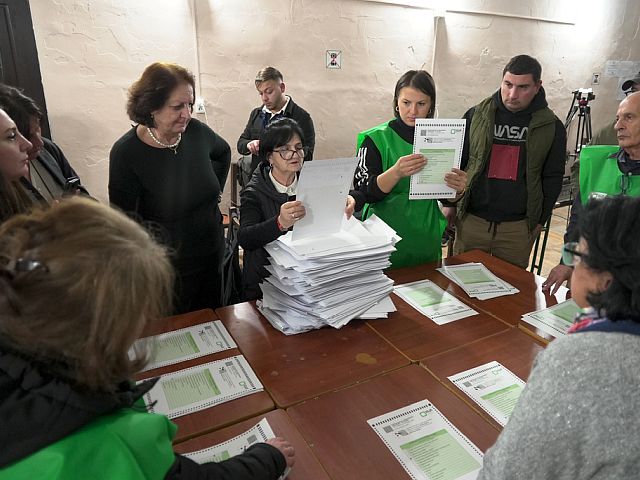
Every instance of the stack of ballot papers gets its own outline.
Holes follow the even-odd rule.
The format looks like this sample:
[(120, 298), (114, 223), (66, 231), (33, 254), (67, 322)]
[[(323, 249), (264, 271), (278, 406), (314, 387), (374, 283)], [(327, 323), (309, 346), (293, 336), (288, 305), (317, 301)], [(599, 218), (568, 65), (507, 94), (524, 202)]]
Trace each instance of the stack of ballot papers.
[(258, 302), (258, 308), (274, 327), (286, 334), (294, 334), (327, 326), (340, 328), (356, 317), (367, 318), (379, 318), (396, 309), (389, 297), (393, 289), (393, 282), (381, 271), (390, 266), (389, 257), (395, 250), (394, 244), (400, 239), (392, 229), (377, 217), (372, 216), (363, 223), (353, 218), (343, 221), (342, 229), (332, 234), (304, 236), (296, 239), (291, 231), (265, 247), (270, 257), (270, 264), (266, 267), (270, 274), (260, 285), (263, 295), (262, 301)]
[(465, 290), (470, 297), (478, 298), (480, 300), (485, 300), (501, 296), (514, 294), (520, 291), (495, 275), (481, 263), (467, 263), (458, 265), (446, 266), (436, 269), (441, 273)]

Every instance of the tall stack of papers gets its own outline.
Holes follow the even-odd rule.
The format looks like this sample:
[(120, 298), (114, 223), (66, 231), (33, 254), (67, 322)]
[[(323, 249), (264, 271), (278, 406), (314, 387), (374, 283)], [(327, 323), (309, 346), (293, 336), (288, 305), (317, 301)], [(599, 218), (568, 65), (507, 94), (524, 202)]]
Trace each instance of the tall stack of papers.
[(266, 268), (271, 274), (260, 286), (264, 297), (257, 307), (274, 327), (286, 334), (295, 334), (329, 325), (338, 329), (356, 317), (362, 315), (367, 318), (386, 316), (386, 312), (396, 310), (388, 296), (393, 288), (393, 282), (381, 271), (390, 266), (389, 257), (395, 249), (394, 245), (399, 239), (396, 233), (377, 217), (373, 216), (363, 223), (353, 218), (344, 222), (341, 231), (326, 235), (316, 235), (293, 239), (292, 232), (267, 245), (266, 249), (270, 256), (270, 264)]
[(468, 296), (484, 300), (501, 296), (514, 294), (520, 291), (495, 275), (481, 263), (467, 263), (462, 265), (444, 266), (437, 269), (445, 276), (465, 290)]

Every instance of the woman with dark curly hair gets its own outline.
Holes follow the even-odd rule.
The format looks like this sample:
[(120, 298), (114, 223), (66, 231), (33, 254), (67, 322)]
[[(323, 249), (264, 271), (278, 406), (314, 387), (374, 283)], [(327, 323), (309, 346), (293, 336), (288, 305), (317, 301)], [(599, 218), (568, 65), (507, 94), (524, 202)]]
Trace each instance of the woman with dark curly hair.
[(563, 262), (574, 267), (571, 284), (573, 299), (586, 312), (578, 317), (567, 336), (556, 340), (538, 356), (527, 385), (508, 423), (494, 446), (487, 452), (479, 479), (616, 479), (639, 478), (640, 422), (637, 397), (640, 386), (640, 266), (640, 198), (609, 197), (590, 201), (581, 220), (579, 243), (564, 245)]
[(223, 249), (222, 217), (218, 205), (230, 165), (230, 148), (227, 142), (205, 124), (191, 118), (194, 100), (195, 81), (190, 71), (178, 65), (158, 62), (147, 67), (140, 78), (130, 87), (127, 111), (130, 119), (137, 124), (113, 145), (110, 155), (109, 194), (110, 202), (135, 219), (149, 226), (159, 227), (162, 241), (174, 251), (172, 261), (177, 273), (175, 289), (176, 302), (175, 312), (180, 313), (207, 307), (214, 308), (220, 306), (221, 264)]

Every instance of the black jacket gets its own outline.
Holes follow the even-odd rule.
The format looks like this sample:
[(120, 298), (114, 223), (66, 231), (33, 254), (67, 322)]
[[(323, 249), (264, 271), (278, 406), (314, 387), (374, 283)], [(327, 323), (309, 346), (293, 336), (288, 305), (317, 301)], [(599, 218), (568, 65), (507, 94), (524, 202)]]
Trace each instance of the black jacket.
[[(79, 390), (61, 374), (65, 368), (51, 364), (34, 364), (31, 360), (0, 346), (0, 446), (0, 468), (23, 458), (62, 439), (99, 418), (124, 407), (134, 407), (134, 403), (140, 398), (155, 384), (155, 380), (147, 381), (135, 386), (123, 381), (115, 395)], [(284, 471), (286, 464), (284, 457), (276, 448), (264, 443), (254, 445), (242, 454), (220, 463), (197, 464), (188, 458), (178, 454), (165, 479), (185, 480), (189, 479), (212, 480), (234, 479), (241, 480), (274, 480)]]
[(268, 256), (264, 246), (282, 235), (276, 220), (280, 212), (280, 206), (291, 199), (284, 193), (278, 193), (269, 177), (270, 166), (263, 161), (255, 171), (250, 182), (241, 192), (239, 243), (244, 250), (243, 265), (243, 284), (245, 299), (250, 300), (263, 297), (258, 285), (268, 274), (267, 270), (263, 267), (268, 264)]
[(67, 184), (68, 180), (75, 178), (79, 179), (78, 175), (70, 165), (60, 147), (47, 138), (43, 138), (44, 145), (37, 158), (32, 161), (30, 168), (31, 184), (38, 189), (40, 194), (49, 201), (60, 198), (66, 193), (72, 194), (77, 193), (88, 195), (87, 190), (78, 182), (71, 190), (67, 190)]
[[(519, 145), (518, 169), (516, 178), (512, 181), (488, 178), (488, 171), (490, 162), (488, 161), (483, 172), (468, 193), (470, 197), (468, 207), (469, 212), (486, 220), (496, 222), (521, 220), (527, 216), (526, 160), (527, 156), (526, 147), (527, 129), (533, 113), (548, 106), (544, 88), (540, 88), (530, 105), (522, 111), (510, 112), (503, 104), (499, 90), (492, 95), (496, 105), (495, 120), (493, 136), (493, 145)], [(539, 224), (544, 223), (549, 218), (562, 186), (566, 153), (566, 131), (561, 121), (556, 118), (555, 127), (555, 134), (542, 171), (543, 206)], [(475, 112), (474, 106), (465, 113), (466, 129), (460, 169), (466, 170), (470, 155), (469, 139), (471, 122)], [(445, 201), (445, 205), (452, 204)]]
[[(300, 126), (304, 135), (303, 144), (309, 149), (309, 153), (305, 157), (305, 161), (311, 161), (313, 158), (313, 154), (315, 143), (315, 132), (313, 122), (309, 113), (295, 103), (291, 97), (289, 97), (289, 102), (284, 112), (284, 116), (295, 120)], [(268, 122), (262, 113), (262, 107), (256, 107), (251, 113), (244, 131), (239, 138), (237, 144), (238, 152), (242, 155), (250, 155), (247, 145), (250, 141), (259, 139)], [(252, 154), (251, 171), (253, 172), (261, 161), (261, 157)], [(274, 120), (271, 117), (269, 121)]]

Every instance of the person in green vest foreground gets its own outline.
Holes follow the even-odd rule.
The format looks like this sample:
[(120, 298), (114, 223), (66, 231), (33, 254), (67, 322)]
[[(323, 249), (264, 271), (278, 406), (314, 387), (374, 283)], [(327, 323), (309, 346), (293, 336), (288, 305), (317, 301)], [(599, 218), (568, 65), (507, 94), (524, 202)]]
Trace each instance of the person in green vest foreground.
[(555, 340), (537, 356), (525, 387), (506, 425), (495, 443), (486, 453), (478, 480), (546, 479), (563, 480), (585, 479), (598, 480), (638, 479), (638, 455), (640, 444), (637, 393), (640, 386), (640, 304), (637, 299), (640, 294), (640, 198), (608, 197), (589, 201), (580, 221), (579, 242), (565, 245), (563, 256), (567, 264), (574, 265), (572, 276), (573, 297), (584, 313), (578, 316), (566, 335)]
[(142, 227), (115, 210), (88, 199), (72, 198), (45, 210), (12, 217), (0, 227), (0, 443), (0, 479), (125, 479), (130, 480), (173, 479), (277, 479), (294, 459), (294, 450), (288, 442), (280, 438), (253, 446), (240, 455), (220, 463), (197, 464), (173, 451), (172, 440), (177, 428), (167, 417), (147, 412), (141, 397), (156, 383), (156, 379), (136, 384), (129, 379), (146, 364), (147, 353), (139, 348), (130, 358), (129, 351), (148, 321), (154, 321), (170, 311), (173, 272), (165, 249), (157, 244)]
[(468, 193), (455, 204), (444, 202), (447, 219), (453, 223), (455, 218), (456, 235), (454, 254), (479, 249), (522, 268), (527, 268), (533, 243), (551, 214), (562, 187), (566, 152), (566, 132), (563, 124), (548, 106), (541, 78), (543, 68), (536, 59), (527, 55), (516, 55), (504, 67), (500, 89), (464, 114), (467, 125), (461, 165), (468, 175)]
[[(572, 206), (570, 220), (564, 238), (565, 243), (578, 241), (577, 225), (584, 208), (590, 196), (615, 195), (640, 196), (640, 178), (634, 178), (640, 174), (640, 91), (631, 94), (620, 102), (616, 117), (615, 129), (617, 133), (618, 146), (606, 146), (602, 145), (585, 147), (581, 151), (580, 160), (579, 188)], [(563, 283), (571, 278), (572, 266), (561, 263), (552, 269), (542, 287), (544, 291), (548, 291), (553, 295)]]
[[(363, 208), (362, 220), (374, 214), (381, 218), (402, 237), (390, 259), (393, 268), (416, 265), (441, 259), (441, 238), (447, 223), (436, 200), (409, 200), (410, 176), (420, 171), (429, 160), (422, 155), (412, 153), (414, 140), (415, 120), (419, 118), (433, 118), (436, 104), (436, 90), (434, 80), (428, 72), (420, 70), (411, 70), (402, 75), (395, 86), (393, 103), (395, 119), (360, 133), (357, 140), (359, 162), (354, 177), (354, 186), (367, 203)], [(454, 168), (443, 177), (446, 185), (455, 190), (459, 199), (464, 194), (467, 175), (461, 170)]]

